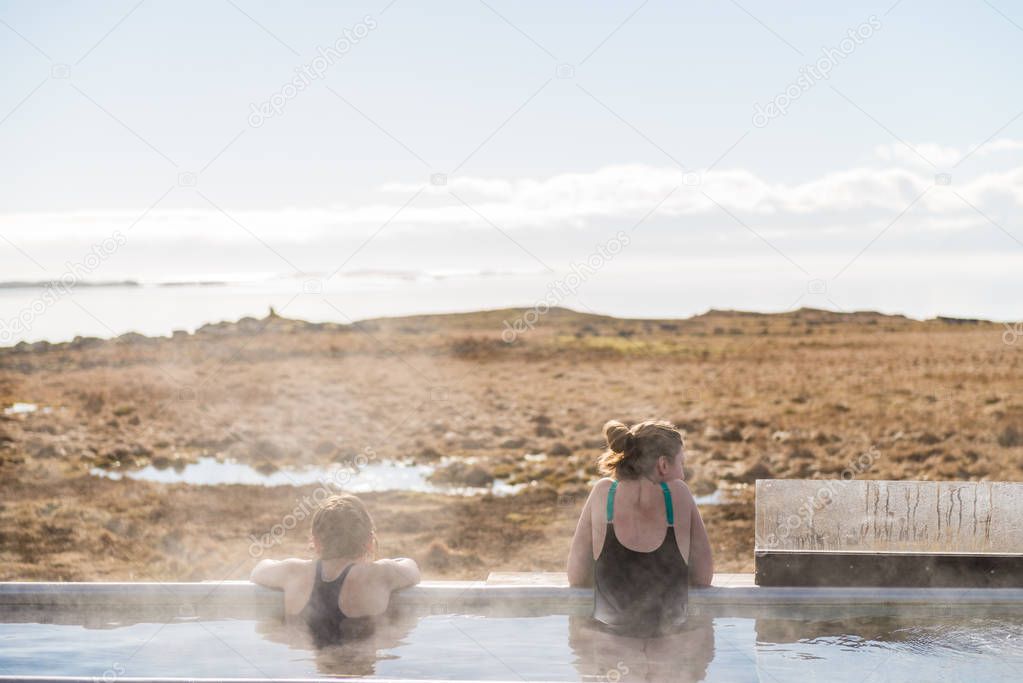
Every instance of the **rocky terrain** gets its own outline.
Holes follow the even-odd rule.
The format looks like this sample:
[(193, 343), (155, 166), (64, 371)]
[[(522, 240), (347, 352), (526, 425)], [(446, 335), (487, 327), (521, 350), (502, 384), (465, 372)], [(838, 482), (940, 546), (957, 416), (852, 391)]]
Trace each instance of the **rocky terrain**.
[(521, 485), (513, 495), (464, 497), (402, 491), (364, 494), (378, 523), (381, 554), (415, 556), (430, 577), (484, 577), (491, 570), (559, 570), (603, 445), (600, 426), (607, 420), (669, 419), (687, 433), (689, 485), (701, 497), (723, 488), (726, 503), (702, 506), (720, 571), (752, 571), (752, 482), (759, 478), (837, 478), (865, 452), (875, 453), (860, 479), (1019, 479), (1023, 473), (1023, 343), (1006, 343), (1003, 324), (953, 319), (922, 321), (873, 313), (842, 314), (808, 309), (772, 315), (716, 311), (685, 320), (625, 320), (553, 309), (512, 339), (507, 330), (527, 312), (517, 310), (373, 320), (349, 325), (308, 323), (275, 316), (216, 324), (168, 338), (77, 339), (67, 344), (20, 344), (0, 352), (0, 575), (0, 579), (126, 579), (195, 580), (245, 577), (257, 558), (307, 554), (306, 500), (318, 486), (203, 486), (99, 477), (94, 471), (131, 472), (149, 465), (173, 470), (207, 457), (248, 464), (267, 474), (288, 467), (402, 460), (436, 467), (430, 480), (464, 486)]

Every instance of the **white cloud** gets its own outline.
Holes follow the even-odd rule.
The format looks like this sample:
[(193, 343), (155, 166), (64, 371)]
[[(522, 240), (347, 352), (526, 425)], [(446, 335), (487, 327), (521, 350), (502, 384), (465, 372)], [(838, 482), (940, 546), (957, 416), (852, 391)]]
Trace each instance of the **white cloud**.
[(967, 158), (979, 160), (986, 157), (1023, 150), (1023, 141), (1001, 138), (969, 148), (959, 148), (928, 143), (895, 142), (875, 147), (874, 155), (877, 160), (886, 163), (897, 163), (916, 168), (943, 170), (953, 168)]
[[(323, 238), (369, 234), (390, 220), (387, 231), (422, 230), (440, 233), (447, 228), (486, 228), (489, 221), (505, 230), (582, 228), (603, 220), (631, 224), (649, 214), (648, 222), (681, 220), (706, 226), (736, 223), (722, 209), (775, 234), (819, 233), (863, 228), (892, 219), (926, 191), (905, 222), (907, 229), (967, 230), (985, 221), (963, 199), (993, 216), (1023, 206), (1023, 166), (971, 175), (955, 172), (950, 187), (935, 184), (935, 170), (907, 164), (902, 145), (878, 147), (877, 156), (891, 160), (877, 167), (857, 166), (795, 183), (776, 183), (744, 169), (720, 169), (689, 176), (676, 167), (630, 164), (607, 166), (588, 172), (561, 173), (541, 178), (489, 178), (456, 175), (440, 186), (395, 182), (380, 186), (378, 198), (359, 205), (255, 211), (223, 207), (244, 229), (197, 198), (195, 209), (153, 209), (128, 235), (133, 241), (190, 240), (217, 243), (252, 239), (249, 232), (269, 241), (306, 243)], [(124, 231), (137, 220), (140, 212), (118, 210), (63, 213), (0, 214), (0, 234), (19, 243), (102, 238), (116, 229)], [(998, 139), (977, 152), (977, 158), (1023, 149), (1022, 142)], [(920, 144), (919, 149), (947, 159), (958, 158), (959, 150)], [(421, 194), (395, 217), (398, 209), (420, 190)], [(699, 177), (699, 186), (688, 182)]]

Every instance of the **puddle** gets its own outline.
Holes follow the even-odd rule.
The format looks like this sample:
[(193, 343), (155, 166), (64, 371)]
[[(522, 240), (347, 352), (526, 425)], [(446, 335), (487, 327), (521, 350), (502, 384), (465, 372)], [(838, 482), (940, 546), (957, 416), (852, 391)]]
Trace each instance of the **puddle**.
[[(40, 409), (37, 404), (31, 403), (16, 402), (10, 406), (3, 409), (4, 415), (24, 415), (34, 413)], [(46, 413), (52, 412), (52, 408), (48, 407), (43, 407), (41, 412)]]
[[(93, 467), (90, 474), (115, 480), (126, 478), (165, 484), (180, 483), (199, 486), (242, 485), (271, 487), (280, 486), (306, 486), (320, 483), (331, 484), (353, 493), (400, 490), (447, 495), (468, 496), (490, 493), (499, 496), (513, 495), (529, 484), (510, 484), (498, 478), (492, 485), (483, 487), (461, 486), (431, 482), (429, 478), (436, 466), (389, 461), (364, 463), (357, 467), (338, 463), (325, 467), (285, 467), (269, 473), (262, 472), (247, 464), (220, 460), (213, 457), (202, 457), (196, 462), (177, 467), (157, 467), (151, 464), (141, 469), (119, 471)], [(694, 497), (698, 505), (720, 505), (735, 501), (733, 493), (722, 487), (712, 493)]]
[(694, 496), (694, 499), (697, 505), (723, 505), (734, 501), (729, 494), (730, 493), (721, 488), (719, 488), (709, 494), (701, 496)]
[(113, 471), (93, 467), (91, 474), (117, 480), (125, 478), (169, 484), (178, 483), (209, 486), (238, 484), (257, 486), (305, 486), (319, 483), (332, 484), (352, 493), (361, 493), (373, 491), (401, 490), (450, 495), (479, 495), (489, 492), (499, 496), (517, 493), (523, 487), (498, 480), (488, 487), (469, 487), (432, 483), (428, 478), (435, 468), (431, 466), (392, 462), (372, 462), (356, 467), (350, 465), (336, 464), (325, 468), (311, 467), (285, 467), (270, 473), (263, 473), (249, 465), (231, 461), (221, 461), (211, 457), (203, 457), (196, 462), (179, 467), (156, 468), (153, 464), (137, 470)]

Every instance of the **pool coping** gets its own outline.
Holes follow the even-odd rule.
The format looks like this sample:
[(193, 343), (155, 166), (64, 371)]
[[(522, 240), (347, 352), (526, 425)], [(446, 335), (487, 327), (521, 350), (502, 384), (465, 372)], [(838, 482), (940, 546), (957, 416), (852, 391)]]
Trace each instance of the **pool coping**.
[[(1023, 588), (902, 588), (844, 587), (764, 587), (753, 585), (753, 574), (716, 574), (711, 587), (690, 589), (690, 605), (696, 609), (732, 606), (829, 605), (900, 605), (1023, 606)], [(280, 607), (281, 592), (260, 587), (248, 581), (150, 582), (0, 582), (0, 606), (73, 607), (116, 604), (120, 606), (201, 604), (210, 605), (243, 605), (255, 607)], [(397, 607), (420, 607), (453, 609), (495, 602), (544, 605), (555, 611), (566, 608), (575, 611), (592, 607), (592, 588), (570, 588), (563, 573), (492, 573), (486, 581), (425, 581), (414, 587), (395, 593), (391, 603)]]

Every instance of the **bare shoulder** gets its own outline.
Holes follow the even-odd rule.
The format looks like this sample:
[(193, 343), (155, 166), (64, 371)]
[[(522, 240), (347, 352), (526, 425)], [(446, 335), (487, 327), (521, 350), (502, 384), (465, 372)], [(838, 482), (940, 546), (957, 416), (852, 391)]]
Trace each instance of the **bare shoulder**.
[(377, 581), (383, 579), (386, 575), (387, 569), (377, 562), (362, 561), (353, 565), (349, 573), (349, 580), (354, 580), (360, 583)]
[(420, 576), (418, 567), (414, 561), (406, 558), (396, 558), (357, 563), (353, 566), (343, 587), (341, 599), (343, 611), (348, 615), (355, 617), (379, 615), (387, 609), (390, 597), (392, 591), (414, 585), (419, 582)]
[(593, 486), (587, 500), (587, 504), (595, 508), (599, 508), (599, 502), (606, 500), (609, 491), (615, 480), (605, 477), (597, 481)]
[(680, 479), (667, 482), (673, 498), (677, 504), (695, 505), (695, 500), (693, 495), (687, 484), (683, 480)]
[(388, 589), (392, 589), (418, 583), (419, 577), (418, 565), (412, 560), (403, 558), (395, 559), (382, 559), (371, 562), (360, 562), (354, 565), (349, 576), (358, 583), (365, 585), (377, 585)]

